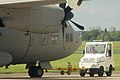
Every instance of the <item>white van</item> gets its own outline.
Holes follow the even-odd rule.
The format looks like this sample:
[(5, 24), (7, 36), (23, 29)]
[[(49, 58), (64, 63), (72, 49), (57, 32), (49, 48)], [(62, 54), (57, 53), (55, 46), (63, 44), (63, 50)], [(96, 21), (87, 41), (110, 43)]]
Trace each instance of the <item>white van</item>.
[(85, 47), (84, 56), (85, 57), (82, 57), (79, 63), (79, 68), (84, 68), (87, 70), (83, 70), (81, 69), (79, 73), (80, 73), (80, 76), (84, 77), (86, 73), (90, 75), (92, 77), (95, 75), (93, 74), (98, 74), (99, 77), (102, 77), (104, 73), (105, 72), (107, 76), (111, 76), (112, 74), (113, 69), (114, 71), (114, 66), (113, 51), (113, 46), (112, 42), (101, 42), (98, 41), (94, 42), (87, 42)]

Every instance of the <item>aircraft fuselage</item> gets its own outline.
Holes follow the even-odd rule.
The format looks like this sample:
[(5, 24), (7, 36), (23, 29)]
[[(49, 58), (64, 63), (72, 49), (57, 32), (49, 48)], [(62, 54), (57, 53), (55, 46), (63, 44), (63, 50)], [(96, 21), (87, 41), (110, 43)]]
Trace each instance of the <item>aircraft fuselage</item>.
[[(72, 12), (73, 8), (68, 5), (67, 7), (65, 1), (65, 0), (60, 0), (63, 1), (58, 5), (60, 6), (54, 5), (37, 5), (40, 4), (35, 1), (29, 2), (10, 3), (1, 5), (0, 8), (0, 67), (5, 66), (7, 67), (12, 64), (14, 65), (17, 64), (27, 64), (25, 68), (29, 68), (28, 73), (30, 77), (42, 77), (43, 73), (44, 73), (44, 69), (51, 68), (50, 61), (51, 61), (63, 58), (68, 56), (77, 50), (80, 46), (82, 42), (80, 38), (80, 32), (73, 29), (75, 28), (71, 26), (69, 22), (70, 21), (77, 27), (82, 30), (85, 28), (71, 20), (74, 16)], [(51, 1), (41, 0), (47, 4), (47, 2), (52, 3), (52, 1), (50, 2)], [(79, 2), (75, 1), (78, 3), (77, 6), (79, 6), (79, 4), (82, 0), (77, 1)], [(28, 4), (27, 5), (19, 6), (23, 4)]]
[(4, 51), (6, 51), (12, 55), (12, 62), (10, 63), (14, 64), (27, 63), (31, 63), (37, 61), (43, 62), (47, 62), (49, 61), (58, 59), (63, 58), (71, 54), (80, 46), (81, 42), (80, 37), (78, 32), (74, 31), (72, 27), (68, 24), (69, 26), (65, 29), (64, 40), (63, 39), (62, 31), (61, 29), (58, 33), (42, 34), (37, 34), (28, 32), (24, 32), (13, 29), (5, 28), (0, 28), (0, 49)]

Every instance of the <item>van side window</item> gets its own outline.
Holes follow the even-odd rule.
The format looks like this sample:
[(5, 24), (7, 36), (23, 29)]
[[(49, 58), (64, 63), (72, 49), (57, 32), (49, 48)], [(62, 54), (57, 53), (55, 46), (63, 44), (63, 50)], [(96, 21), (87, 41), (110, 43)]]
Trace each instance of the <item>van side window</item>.
[(107, 47), (107, 57), (111, 57), (112, 55), (112, 48), (111, 44), (108, 44)]

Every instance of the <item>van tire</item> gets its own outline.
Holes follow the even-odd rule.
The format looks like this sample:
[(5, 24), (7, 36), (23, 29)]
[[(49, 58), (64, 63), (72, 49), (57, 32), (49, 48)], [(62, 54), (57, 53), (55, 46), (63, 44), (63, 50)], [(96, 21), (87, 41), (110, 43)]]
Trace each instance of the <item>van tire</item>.
[(89, 73), (90, 77), (94, 77), (94, 73), (90, 72), (92, 73)]
[(112, 65), (110, 65), (108, 73), (107, 71), (106, 74), (107, 76), (111, 76), (112, 75), (112, 71), (113, 69)]
[(98, 70), (98, 76), (101, 77), (103, 76), (104, 72), (104, 67), (102, 65)]
[(84, 70), (80, 70), (79, 73), (81, 77), (84, 77), (86, 72)]

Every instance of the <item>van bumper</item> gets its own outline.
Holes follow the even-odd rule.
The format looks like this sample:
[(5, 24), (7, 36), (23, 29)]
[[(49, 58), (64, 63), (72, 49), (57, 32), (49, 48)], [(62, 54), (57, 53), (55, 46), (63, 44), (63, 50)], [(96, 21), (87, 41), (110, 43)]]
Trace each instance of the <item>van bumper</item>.
[(94, 73), (98, 73), (99, 68), (88, 68), (87, 71), (87, 73), (92, 73), (90, 72)]
[(88, 74), (91, 73), (93, 73), (97, 74), (99, 69), (100, 68), (90, 68), (83, 70), (79, 70), (81, 71)]

